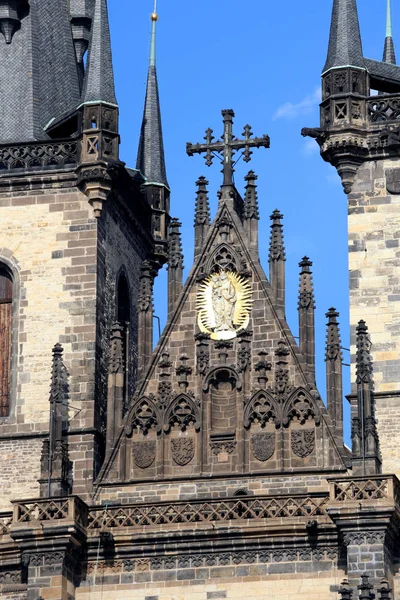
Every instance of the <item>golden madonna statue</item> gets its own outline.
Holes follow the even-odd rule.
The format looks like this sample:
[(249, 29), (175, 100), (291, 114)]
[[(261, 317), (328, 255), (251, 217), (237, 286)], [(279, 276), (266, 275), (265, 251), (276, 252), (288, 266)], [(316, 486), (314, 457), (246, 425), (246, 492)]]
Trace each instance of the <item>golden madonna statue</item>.
[(249, 322), (251, 303), (251, 287), (250, 282), (232, 271), (221, 270), (213, 273), (204, 281), (200, 284), (197, 297), (198, 323), (200, 330), (204, 333), (209, 333), (211, 338), (217, 340), (231, 339), (236, 337), (238, 331), (247, 327)]

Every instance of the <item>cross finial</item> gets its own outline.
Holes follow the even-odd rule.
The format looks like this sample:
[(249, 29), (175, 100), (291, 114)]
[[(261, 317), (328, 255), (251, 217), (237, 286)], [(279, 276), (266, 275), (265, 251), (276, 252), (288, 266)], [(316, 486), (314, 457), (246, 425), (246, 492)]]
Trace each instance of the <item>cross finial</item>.
[(224, 176), (223, 181), (223, 186), (233, 186), (233, 179), (234, 167), (237, 161), (232, 160), (238, 150), (243, 150), (239, 158), (243, 156), (243, 160), (248, 163), (251, 159), (252, 149), (261, 147), (270, 148), (270, 139), (268, 135), (264, 135), (260, 138), (252, 138), (253, 133), (250, 125), (244, 126), (243, 139), (238, 139), (233, 136), (233, 119), (235, 115), (232, 109), (222, 110), (222, 114), (224, 127), (222, 139), (214, 141), (213, 130), (208, 127), (204, 138), (206, 143), (198, 144), (187, 143), (186, 148), (188, 156), (192, 156), (195, 154), (205, 154), (206, 166), (211, 166), (215, 157), (219, 158), (223, 166), (222, 172)]

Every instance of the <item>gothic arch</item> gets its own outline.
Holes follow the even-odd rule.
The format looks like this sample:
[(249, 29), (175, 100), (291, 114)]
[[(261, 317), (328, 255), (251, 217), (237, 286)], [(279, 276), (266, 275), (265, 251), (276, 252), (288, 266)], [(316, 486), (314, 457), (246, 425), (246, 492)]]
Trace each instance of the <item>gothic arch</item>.
[(321, 418), (319, 409), (309, 391), (302, 387), (301, 387), (294, 390), (284, 404), (282, 414), (282, 422), (286, 427), (292, 420), (296, 419), (301, 425), (312, 420), (319, 426)]
[(131, 318), (131, 295), (129, 279), (126, 271), (125, 266), (121, 266), (118, 272), (116, 279), (116, 320), (119, 322), (130, 322)]
[(130, 341), (132, 316), (131, 295), (129, 280), (125, 267), (123, 265), (117, 274), (115, 288), (115, 306), (116, 322), (120, 325), (122, 338), (123, 342), (122, 347), (122, 359), (124, 367), (123, 398), (125, 407), (128, 403), (130, 373), (133, 362), (130, 350), (131, 346)]
[(19, 313), (20, 301), (20, 281), (19, 266), (17, 261), (10, 250), (4, 248), (0, 250), (0, 267), (10, 279), (12, 283), (11, 323), (10, 367), (9, 396), (7, 414), (0, 415), (0, 423), (5, 421), (9, 423), (15, 418), (15, 410), (17, 390), (18, 358)]
[(246, 429), (250, 428), (252, 423), (256, 423), (260, 425), (261, 428), (264, 428), (268, 422), (273, 422), (278, 428), (279, 424), (279, 410), (272, 395), (264, 390), (258, 390), (250, 399), (247, 404), (244, 413), (244, 426)]
[(145, 436), (150, 430), (154, 429), (158, 435), (161, 431), (162, 421), (160, 413), (154, 402), (151, 398), (144, 396), (137, 400), (132, 407), (125, 428), (125, 434), (130, 437), (135, 429), (139, 429)]
[(226, 243), (221, 243), (212, 251), (205, 265), (205, 272), (210, 273), (216, 270), (230, 270), (236, 272), (240, 271), (241, 260), (237, 252), (233, 248), (232, 246)]
[(186, 394), (181, 394), (173, 400), (165, 414), (164, 419), (164, 431), (168, 433), (173, 426), (177, 425), (182, 432), (184, 432), (190, 424), (193, 424), (195, 431), (200, 431), (201, 419), (200, 412), (194, 401)]
[(231, 366), (224, 365), (213, 368), (208, 374), (203, 384), (203, 391), (207, 393), (209, 391), (210, 385), (218, 383), (219, 379), (220, 379), (222, 374), (226, 379), (230, 381), (235, 388), (239, 391), (242, 389), (242, 382), (240, 377), (237, 371)]

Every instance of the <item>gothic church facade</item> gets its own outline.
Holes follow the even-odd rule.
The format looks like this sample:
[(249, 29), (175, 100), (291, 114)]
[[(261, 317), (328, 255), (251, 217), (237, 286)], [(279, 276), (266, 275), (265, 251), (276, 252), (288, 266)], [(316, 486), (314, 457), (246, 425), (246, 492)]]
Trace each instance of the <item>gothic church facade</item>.
[[(319, 144), (322, 158), (338, 169), (349, 204), (350, 311), (352, 331), (352, 449), (343, 440), (342, 344), (337, 310), (327, 310), (326, 365), (327, 393), (321, 398), (315, 379), (314, 298), (311, 261), (305, 256), (299, 265), (299, 341), (294, 338), (285, 317), (285, 250), (281, 212), (272, 212), (269, 263), (266, 273), (259, 260), (258, 227), (262, 210), (257, 197), (257, 175), (250, 169), (240, 190), (233, 181), (233, 152), (240, 152), (248, 162), (253, 148), (268, 152), (269, 136), (255, 136), (247, 125), (242, 139), (235, 136), (233, 110), (222, 110), (223, 137), (215, 141), (209, 129), (202, 144), (187, 144), (187, 153), (222, 158), (223, 176), (216, 215), (210, 215), (206, 178), (200, 177), (196, 185), (194, 262), (184, 283), (180, 221), (170, 215), (170, 195), (163, 144), (155, 51), (157, 14), (153, 12), (149, 72), (136, 169), (127, 167), (119, 158), (119, 131), (106, 0), (6, 0), (0, 8), (1, 87), (0, 183), (0, 597), (9, 600), (130, 600), (293, 599), (394, 600), (400, 596), (399, 558), (400, 464), (396, 433), (400, 412), (399, 238), (400, 150), (400, 69), (396, 63), (389, 18), (383, 61), (370, 60), (363, 56), (356, 0), (334, 0), (327, 61), (322, 73), (321, 126), (302, 130)], [(157, 272), (168, 264), (168, 322), (153, 352), (153, 285)], [(15, 77), (15, 64), (29, 64), (30, 78)]]

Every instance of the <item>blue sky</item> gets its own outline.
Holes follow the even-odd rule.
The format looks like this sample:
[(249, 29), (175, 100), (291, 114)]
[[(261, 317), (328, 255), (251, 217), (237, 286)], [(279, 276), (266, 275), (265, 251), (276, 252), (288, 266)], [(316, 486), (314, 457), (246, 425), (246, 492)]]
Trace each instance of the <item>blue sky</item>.
[[(317, 0), (277, 2), (270, 0), (191, 0), (158, 0), (157, 60), (168, 176), (171, 188), (171, 213), (182, 221), (186, 274), (191, 266), (193, 255), (193, 215), (196, 178), (204, 174), (210, 182), (210, 198), (213, 215), (216, 209), (216, 194), (221, 181), (218, 165), (207, 169), (202, 157), (187, 158), (185, 151), (186, 141), (201, 141), (206, 127), (211, 127), (219, 136), (222, 128), (220, 112), (222, 108), (234, 108), (236, 133), (241, 135), (243, 126), (249, 121), (255, 135), (270, 134), (272, 148), (256, 150), (250, 165), (238, 164), (235, 185), (243, 191), (243, 177), (251, 167), (259, 175), (258, 186), (261, 217), (260, 226), (260, 257), (268, 273), (269, 214), (277, 207), (283, 212), (287, 262), (287, 318), (293, 332), (297, 336), (298, 263), (305, 254), (312, 259), (316, 298), (317, 379), (321, 394), (325, 394), (325, 373), (324, 354), (326, 310), (333, 305), (341, 312), (342, 345), (349, 348), (347, 242), (347, 202), (335, 169), (321, 160), (316, 141), (300, 137), (301, 127), (319, 126), (319, 102), (320, 74), (326, 58), (332, 0)], [(117, 95), (120, 107), (121, 157), (130, 167), (135, 164), (145, 90), (149, 48), (150, 18), (153, 0), (109, 0), (109, 5)], [(385, 31), (385, 0), (358, 0), (364, 55), (381, 60)], [(165, 275), (156, 284), (156, 312), (165, 323)], [(395, 43), (400, 19), (400, 2), (393, 0), (393, 24)], [(349, 369), (344, 367), (345, 392), (349, 392)], [(344, 351), (344, 362), (349, 363), (349, 353)]]

